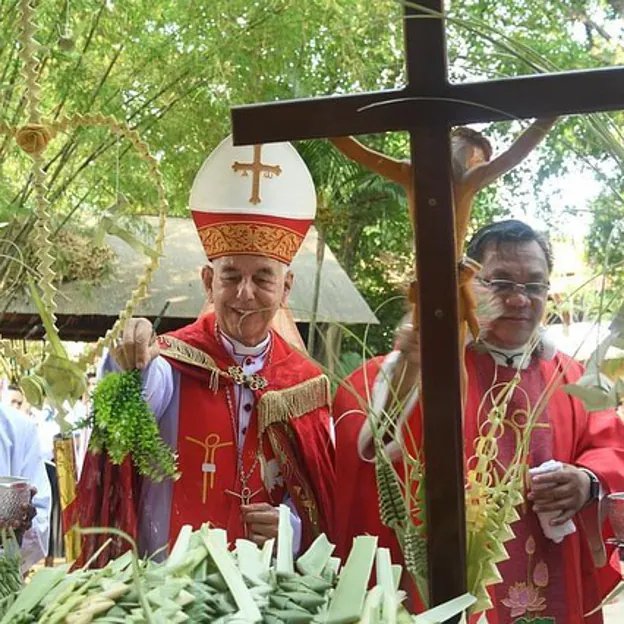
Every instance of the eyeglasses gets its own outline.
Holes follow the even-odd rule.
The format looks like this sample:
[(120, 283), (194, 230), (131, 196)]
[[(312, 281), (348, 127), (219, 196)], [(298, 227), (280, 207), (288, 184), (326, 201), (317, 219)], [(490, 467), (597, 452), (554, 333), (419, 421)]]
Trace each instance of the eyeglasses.
[(550, 283), (536, 282), (518, 283), (510, 280), (502, 279), (495, 279), (489, 280), (482, 278), (476, 278), (480, 283), (494, 293), (500, 295), (509, 295), (518, 290), (529, 297), (539, 297), (545, 295), (549, 289)]

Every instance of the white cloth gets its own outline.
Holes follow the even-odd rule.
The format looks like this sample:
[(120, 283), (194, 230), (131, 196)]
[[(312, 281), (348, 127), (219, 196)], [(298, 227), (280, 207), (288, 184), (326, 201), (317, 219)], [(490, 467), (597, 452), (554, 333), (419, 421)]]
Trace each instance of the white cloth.
[[(368, 417), (376, 423), (381, 420), (391, 389), (391, 381), (394, 374), (394, 370), (400, 357), (400, 352), (396, 350), (389, 353), (384, 359), (376, 376), (370, 398), (366, 396), (368, 405)], [(368, 418), (360, 432), (358, 439), (358, 454), (363, 461), (374, 462), (374, 454), (372, 446), (372, 432)], [(397, 459), (401, 456), (402, 436), (402, 426), (397, 426), (395, 433), (396, 437), (386, 447), (386, 451), (391, 460)], [(404, 423), (413, 409), (419, 397), (418, 385), (415, 385), (406, 398), (405, 404), (399, 422)]]
[(35, 410), (33, 420), (35, 424), (39, 441), (40, 448), (43, 457), (45, 461), (53, 461), (53, 442), (55, 435), (60, 434), (60, 428), (56, 420), (54, 411), (51, 407), (46, 405), (40, 410)]
[[(554, 512), (543, 512), (537, 514), (544, 534), (547, 538), (558, 544), (567, 536), (576, 532), (576, 527), (573, 521), (569, 520), (562, 525), (552, 526), (549, 522), (560, 513), (556, 511)], [(530, 469), (529, 473), (531, 477), (550, 472), (562, 470), (562, 463), (555, 460), (549, 460), (538, 466)]]
[(35, 424), (22, 414), (5, 406), (0, 406), (0, 476), (18, 476), (26, 478), (38, 490), (33, 500), (37, 513), (33, 520), (31, 528), (24, 534), (21, 551), (24, 569), (28, 568), (46, 556), (48, 550), (49, 520), (51, 501), (51, 489), (40, 448)]
[[(222, 344), (228, 353), (243, 370), (244, 374), (251, 375), (261, 370), (264, 366), (270, 347), (270, 334), (259, 344), (253, 347), (248, 347), (224, 334), (219, 332)], [(245, 438), (255, 400), (253, 392), (245, 386), (235, 385), (235, 403), (237, 412), (236, 417), (238, 424), (238, 437), (237, 442), (238, 448), (243, 448)]]

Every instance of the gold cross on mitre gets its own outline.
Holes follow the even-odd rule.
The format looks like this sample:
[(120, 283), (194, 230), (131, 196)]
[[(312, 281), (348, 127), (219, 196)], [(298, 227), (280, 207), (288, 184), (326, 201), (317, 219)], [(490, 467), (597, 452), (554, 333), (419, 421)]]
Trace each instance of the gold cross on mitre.
[(260, 174), (263, 173), (265, 178), (270, 178), (281, 175), (282, 170), (279, 165), (269, 165), (261, 162), (261, 153), (262, 145), (253, 145), (253, 161), (250, 163), (241, 163), (237, 161), (233, 162), (232, 169), (236, 172), (242, 172), (242, 176), (248, 176), (250, 170), (253, 174), (252, 183), (252, 190), (249, 202), (253, 204), (261, 203), (260, 190)]

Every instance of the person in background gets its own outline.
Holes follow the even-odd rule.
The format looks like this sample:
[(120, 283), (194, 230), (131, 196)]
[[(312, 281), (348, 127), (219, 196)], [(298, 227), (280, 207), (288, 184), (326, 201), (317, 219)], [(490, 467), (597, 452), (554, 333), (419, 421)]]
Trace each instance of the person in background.
[[(173, 542), (184, 524), (197, 527), (206, 522), (227, 530), (230, 542), (244, 536), (260, 545), (277, 535), (280, 504), (288, 505), (294, 533), (294, 551), (307, 547), (316, 536), (329, 530), (333, 481), (333, 449), (330, 435), (329, 382), (315, 363), (289, 345), (270, 327), (276, 313), (286, 303), (294, 278), (289, 266), (303, 240), (316, 212), (316, 194), (311, 175), (293, 145), (284, 143), (236, 148), (228, 137), (207, 158), (197, 175), (190, 194), (190, 208), (209, 262), (201, 271), (202, 282), (214, 311), (200, 316), (196, 322), (158, 338), (148, 319), (130, 319), (125, 326), (122, 340), (112, 348), (103, 371), (142, 369), (145, 395), (155, 415), (163, 438), (178, 453), (180, 479), (155, 483), (143, 478), (136, 501), (138, 520), (138, 540), (141, 551), (151, 553)], [(94, 480), (88, 455), (79, 486), (78, 500)]]
[[(532, 469), (525, 494), (525, 504), (516, 507), (520, 517), (512, 526), (514, 537), (504, 544), (510, 557), (497, 565), (502, 581), (489, 586), (493, 607), (485, 616), (494, 624), (518, 624), (533, 621), (573, 624), (597, 624), (603, 621), (600, 611), (585, 617), (600, 604), (606, 592), (620, 577), (608, 564), (602, 533), (602, 501), (607, 493), (624, 490), (624, 424), (612, 410), (588, 413), (580, 401), (563, 390), (562, 385), (574, 383), (584, 374), (581, 365), (557, 350), (539, 331), (546, 304), (552, 260), (548, 239), (520, 221), (508, 220), (488, 225), (477, 232), (468, 246), (467, 255), (481, 265), (474, 286), (476, 296), (488, 306), (480, 306), (481, 337), (466, 345), (467, 395), (464, 413), (464, 439), (467, 477), (476, 465), (475, 444), (492, 426), (487, 418), (493, 409), (504, 410), (503, 426), (497, 431), (497, 460), (500, 470), (505, 470), (516, 455), (520, 433), (532, 408), (539, 405), (526, 454), (527, 468)], [(338, 391), (333, 405), (336, 428), (336, 457), (335, 536), (338, 556), (343, 555), (355, 535), (368, 533), (380, 536), (380, 545), (391, 547), (396, 557), (401, 555), (394, 532), (380, 522), (371, 421), (394, 395), (405, 395), (405, 402), (394, 405), (402, 418), (397, 425), (402, 441), (412, 454), (422, 448), (422, 422), (418, 392), (420, 349), (418, 335), (411, 329), (399, 332), (397, 349), (387, 356), (372, 360), (353, 373)], [(395, 439), (385, 445), (385, 452), (401, 475), (402, 450)], [(502, 406), (491, 389), (513, 381), (518, 381)], [(393, 375), (398, 366), (403, 375)]]
[(28, 415), (29, 407), (21, 390), (18, 385), (13, 384), (9, 384), (4, 392), (3, 391), (2, 403), (9, 406), (17, 411), (19, 411)]
[(28, 481), (31, 487), (31, 502), (24, 505), (21, 518), (11, 525), (21, 545), (23, 569), (27, 569), (46, 556), (48, 547), (49, 517), (51, 501), (50, 485), (39, 445), (35, 424), (25, 416), (10, 407), (0, 405), (0, 476), (22, 477)]

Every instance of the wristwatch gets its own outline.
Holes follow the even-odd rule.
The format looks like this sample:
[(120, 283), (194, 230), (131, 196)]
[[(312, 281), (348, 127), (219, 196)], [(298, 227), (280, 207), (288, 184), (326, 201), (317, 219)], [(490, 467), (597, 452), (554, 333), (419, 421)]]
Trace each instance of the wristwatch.
[(594, 473), (589, 470), (581, 468), (588, 476), (590, 480), (590, 485), (589, 496), (587, 504), (594, 501), (599, 499), (600, 495), (600, 482)]

